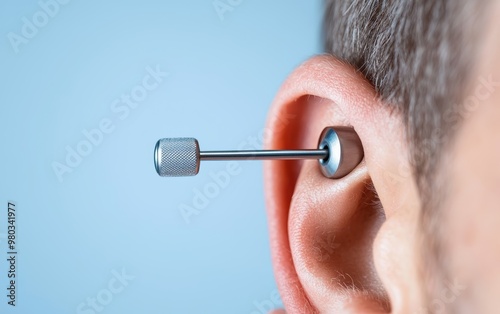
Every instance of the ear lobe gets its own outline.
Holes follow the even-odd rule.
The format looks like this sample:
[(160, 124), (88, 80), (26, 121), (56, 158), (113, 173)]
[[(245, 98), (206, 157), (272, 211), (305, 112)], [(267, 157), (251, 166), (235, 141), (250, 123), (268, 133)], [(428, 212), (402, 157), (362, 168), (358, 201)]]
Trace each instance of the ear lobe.
[[(413, 262), (402, 259), (414, 257), (392, 254), (393, 247), (402, 252), (401, 245), (412, 251), (413, 239), (403, 233), (412, 230), (417, 221), (414, 209), (405, 207), (414, 197), (405, 192), (412, 178), (404, 177), (400, 183), (389, 180), (406, 160), (405, 150), (400, 145), (403, 133), (397, 118), (381, 107), (377, 95), (371, 85), (352, 68), (330, 56), (314, 57), (297, 69), (283, 85), (270, 111), (265, 141), (267, 149), (286, 149), (315, 148), (323, 128), (329, 126), (353, 126), (362, 141), (366, 159), (352, 172), (341, 180), (327, 179), (321, 173), (317, 161), (265, 161), (264, 166), (266, 198), (270, 228), (271, 246), (275, 275), (287, 313), (327, 313), (339, 311), (378, 313), (403, 310), (406, 297), (396, 283), (401, 280), (408, 280), (408, 269), (413, 267)], [(395, 209), (404, 209), (402, 214)]]

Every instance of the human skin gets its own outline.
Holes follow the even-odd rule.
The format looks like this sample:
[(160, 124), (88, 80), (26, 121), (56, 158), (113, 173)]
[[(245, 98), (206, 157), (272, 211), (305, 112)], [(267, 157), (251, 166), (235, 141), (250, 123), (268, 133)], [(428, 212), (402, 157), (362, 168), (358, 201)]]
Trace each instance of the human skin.
[(466, 308), (476, 313), (497, 313), (500, 306), (499, 296), (500, 291), (500, 124), (500, 4), (497, 0), (484, 41), (484, 47), (478, 58), (478, 69), (470, 89), (467, 102), (468, 106), (464, 123), (460, 128), (448, 158), (450, 167), (445, 175), (449, 188), (449, 195), (443, 205), (442, 224), (447, 233), (443, 241), (443, 254), (446, 258), (446, 267), (451, 275), (460, 279), (464, 288), (463, 295), (457, 296), (456, 309)]
[[(452, 142), (448, 142), (435, 181), (444, 190), (436, 191), (435, 197), (443, 197), (435, 217), (436, 233), (429, 236), (421, 224), (423, 201), (415, 183), (402, 116), (378, 98), (374, 88), (355, 69), (330, 55), (313, 57), (293, 72), (280, 89), (270, 110), (266, 131), (265, 145), (267, 149), (314, 148), (324, 126), (352, 126), (362, 141), (366, 157), (354, 171), (342, 179), (334, 180), (323, 177), (315, 161), (269, 161), (264, 163), (266, 202), (269, 220), (271, 246), (275, 276), (287, 313), (414, 313), (441, 312), (452, 308), (452, 312), (497, 313), (500, 306), (500, 210), (500, 62), (500, 2), (489, 10), (487, 27), (482, 31), (479, 50), (464, 101), (466, 110), (459, 111), (463, 120), (459, 125)], [(440, 244), (439, 260), (429, 249), (426, 241), (436, 241)]]

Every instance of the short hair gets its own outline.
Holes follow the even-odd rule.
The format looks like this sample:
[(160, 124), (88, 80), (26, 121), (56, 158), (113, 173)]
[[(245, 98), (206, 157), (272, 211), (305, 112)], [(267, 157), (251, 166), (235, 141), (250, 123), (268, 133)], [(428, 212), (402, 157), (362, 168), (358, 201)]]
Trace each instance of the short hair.
[[(406, 136), (410, 149), (410, 160), (422, 203), (422, 220), (428, 241), (437, 230), (432, 228), (436, 219), (439, 197), (435, 196), (437, 169), (445, 150), (461, 120), (460, 112), (465, 91), (472, 79), (469, 74), (474, 66), (479, 16), (484, 11), (481, 0), (325, 0), (324, 39), (325, 50), (355, 67), (359, 71), (371, 82), (385, 104), (389, 105), (401, 114), (406, 128)], [(434, 251), (439, 251), (437, 242), (430, 245)], [(434, 252), (436, 260), (439, 252)]]

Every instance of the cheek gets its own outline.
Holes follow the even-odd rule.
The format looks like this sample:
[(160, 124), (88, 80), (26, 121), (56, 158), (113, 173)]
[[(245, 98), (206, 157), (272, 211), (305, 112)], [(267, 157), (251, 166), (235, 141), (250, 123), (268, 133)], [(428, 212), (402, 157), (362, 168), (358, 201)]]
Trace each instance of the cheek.
[(485, 104), (463, 126), (459, 134), (451, 155), (453, 159), (448, 177), (449, 187), (449, 193), (443, 209), (443, 246), (446, 251), (444, 255), (448, 259), (443, 262), (448, 264), (451, 276), (462, 279), (466, 287), (467, 295), (473, 299), (475, 304), (483, 307), (482, 313), (493, 305), (498, 308), (500, 301), (497, 295), (500, 290), (500, 133), (500, 98), (496, 104), (491, 103)]
[(444, 246), (443, 262), (448, 272), (448, 280), (459, 283), (464, 288), (452, 297), (463, 300), (462, 304), (472, 304), (476, 312), (497, 312), (490, 310), (499, 308), (498, 290), (500, 292), (500, 208), (497, 197), (499, 191), (493, 194), (491, 187), (486, 187), (485, 182), (481, 182), (474, 178), (469, 177), (462, 179), (468, 182), (462, 189), (457, 189), (457, 193), (453, 193), (453, 199), (447, 207), (443, 225)]

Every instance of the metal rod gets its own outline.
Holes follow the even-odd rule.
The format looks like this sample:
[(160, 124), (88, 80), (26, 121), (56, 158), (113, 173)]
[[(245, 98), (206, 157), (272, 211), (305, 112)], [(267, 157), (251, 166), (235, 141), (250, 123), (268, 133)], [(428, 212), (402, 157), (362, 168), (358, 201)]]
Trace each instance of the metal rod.
[(200, 151), (200, 160), (256, 160), (279, 159), (285, 160), (308, 159), (326, 159), (328, 156), (328, 149), (309, 149), (305, 150), (259, 150), (237, 151)]

